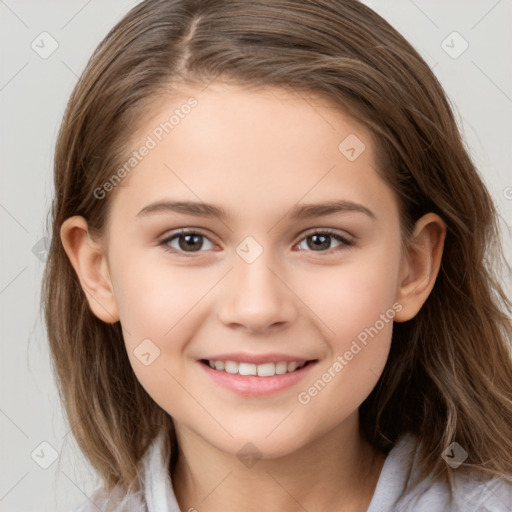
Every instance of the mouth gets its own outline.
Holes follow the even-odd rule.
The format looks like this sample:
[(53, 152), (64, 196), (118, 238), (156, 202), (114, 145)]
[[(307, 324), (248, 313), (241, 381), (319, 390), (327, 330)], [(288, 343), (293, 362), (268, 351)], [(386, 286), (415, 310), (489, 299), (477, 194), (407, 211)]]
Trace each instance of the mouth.
[(317, 359), (309, 360), (266, 362), (260, 364), (217, 359), (202, 359), (198, 361), (200, 367), (210, 381), (222, 388), (247, 398), (252, 398), (270, 396), (286, 389), (291, 389), (307, 376), (318, 363)]
[(268, 377), (273, 377), (277, 375), (282, 375), (295, 372), (317, 361), (318, 360), (296, 361), (289, 362), (281, 361), (276, 363), (270, 362), (259, 364), (244, 362), (238, 362), (229, 360), (225, 361), (221, 360), (211, 360), (203, 359), (199, 361), (214, 370), (233, 375), (249, 376)]

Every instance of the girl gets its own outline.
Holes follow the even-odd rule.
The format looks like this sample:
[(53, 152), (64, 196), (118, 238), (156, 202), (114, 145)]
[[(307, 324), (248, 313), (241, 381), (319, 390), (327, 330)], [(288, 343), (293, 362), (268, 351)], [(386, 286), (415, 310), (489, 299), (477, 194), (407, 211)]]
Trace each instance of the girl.
[(355, 0), (286, 0), (246, 2), (231, 0), (146, 0), (130, 11), (100, 43), (71, 97), (56, 145), (52, 240), (44, 282), (46, 321), (60, 391), (75, 438), (105, 483), (80, 510), (153, 511), (383, 511), (512, 510), (512, 380), (510, 304), (499, 283), (500, 250), (494, 205), (466, 151), (441, 85), (416, 51), (381, 17)]

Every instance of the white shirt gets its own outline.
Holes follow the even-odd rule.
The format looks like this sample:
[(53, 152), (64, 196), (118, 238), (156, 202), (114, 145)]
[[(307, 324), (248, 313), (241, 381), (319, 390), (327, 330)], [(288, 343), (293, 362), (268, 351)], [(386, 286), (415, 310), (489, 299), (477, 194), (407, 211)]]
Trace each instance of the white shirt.
[[(410, 483), (419, 468), (418, 447), (418, 438), (410, 434), (405, 434), (395, 445), (388, 455), (384, 464), (372, 500), (366, 512), (512, 512), (512, 484), (501, 480), (483, 481), (476, 477), (472, 478), (457, 469), (453, 470), (455, 478), (455, 488), (450, 505), (450, 492), (447, 484), (436, 482), (424, 481), (414, 493), (410, 493)], [(124, 504), (120, 502), (122, 497), (115, 489), (112, 494), (110, 503), (103, 489), (98, 489), (89, 502), (74, 510), (73, 512), (165, 512), (189, 512), (180, 511), (168, 473), (169, 463), (169, 454), (165, 450), (165, 434), (163, 430), (146, 452), (141, 462), (141, 473), (143, 477), (144, 487), (142, 491), (135, 495), (126, 496)]]

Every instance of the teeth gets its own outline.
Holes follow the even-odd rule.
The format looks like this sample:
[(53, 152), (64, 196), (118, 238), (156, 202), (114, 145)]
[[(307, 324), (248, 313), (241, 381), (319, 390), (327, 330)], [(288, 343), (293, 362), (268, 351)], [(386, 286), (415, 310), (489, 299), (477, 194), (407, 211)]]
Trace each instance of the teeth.
[(288, 364), (288, 372), (291, 372), (298, 368), (298, 363), (294, 362)]
[(280, 362), (276, 364), (276, 374), (282, 374), (287, 373), (288, 369), (288, 364), (285, 362)]
[(236, 362), (230, 361), (226, 361), (225, 364), (225, 369), (224, 369), (227, 373), (234, 374), (238, 373), (238, 366), (239, 366)]
[(279, 375), (292, 372), (303, 367), (306, 363), (293, 362), (289, 363), (283, 361), (276, 364), (271, 362), (257, 365), (255, 364), (242, 362), (241, 364), (233, 361), (215, 361), (209, 360), (208, 363), (211, 368), (221, 371), (224, 371), (230, 374), (249, 375), (264, 377), (270, 377), (275, 375)]
[(258, 371), (257, 366), (256, 364), (243, 363), (239, 363), (238, 366), (238, 373), (241, 375), (256, 375), (257, 371)]
[(257, 372), (258, 376), (263, 377), (275, 376), (275, 364), (273, 363), (266, 363), (257, 366)]

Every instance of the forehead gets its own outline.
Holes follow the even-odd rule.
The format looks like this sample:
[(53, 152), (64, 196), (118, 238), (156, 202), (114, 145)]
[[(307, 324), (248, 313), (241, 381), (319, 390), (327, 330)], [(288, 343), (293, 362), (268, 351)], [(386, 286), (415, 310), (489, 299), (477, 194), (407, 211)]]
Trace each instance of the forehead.
[(262, 214), (263, 206), (268, 212), (285, 204), (291, 207), (303, 198), (310, 203), (316, 200), (337, 198), (362, 202), (379, 197), (390, 200), (390, 192), (376, 171), (374, 142), (369, 131), (345, 112), (343, 108), (317, 95), (274, 88), (254, 90), (215, 83), (203, 90), (190, 88), (185, 94), (158, 98), (132, 143), (133, 152), (146, 148), (116, 189), (113, 202), (126, 208), (137, 209), (136, 213), (150, 201), (169, 198), (220, 203), (228, 209)]

